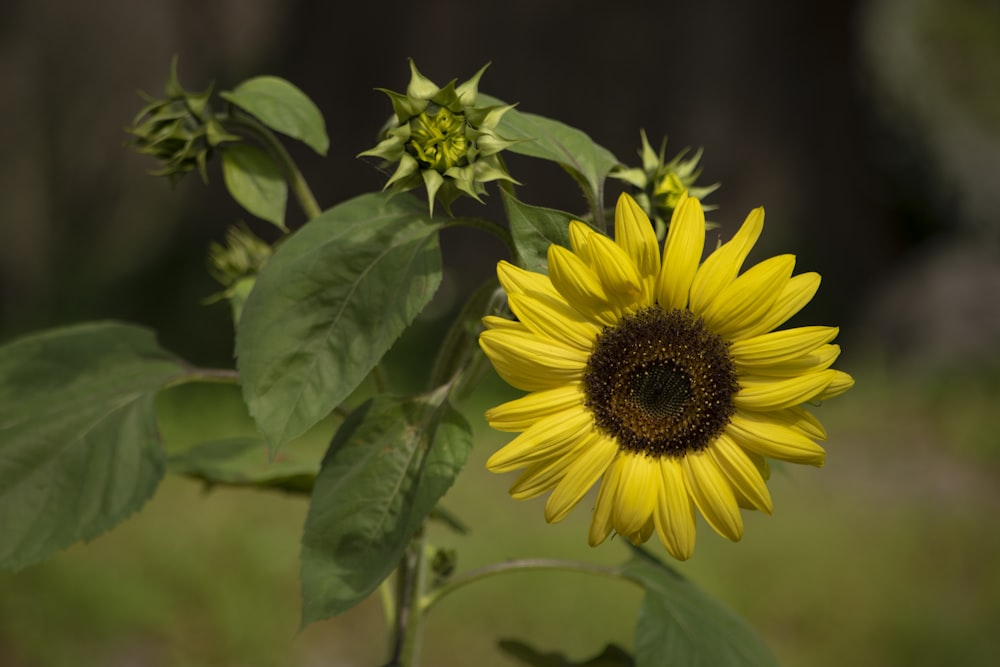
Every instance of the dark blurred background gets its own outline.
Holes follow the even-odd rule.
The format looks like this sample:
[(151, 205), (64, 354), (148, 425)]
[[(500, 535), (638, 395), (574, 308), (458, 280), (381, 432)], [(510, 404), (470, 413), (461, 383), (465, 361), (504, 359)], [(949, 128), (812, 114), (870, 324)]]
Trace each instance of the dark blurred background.
[[(186, 89), (227, 89), (259, 73), (286, 77), (310, 95), (324, 112), (331, 140), (330, 156), (321, 158), (298, 146), (290, 146), (323, 206), (382, 186), (385, 176), (353, 156), (370, 147), (391, 108), (376, 88), (405, 89), (408, 56), (437, 84), (468, 77), (489, 61), (480, 90), (579, 128), (628, 164), (636, 164), (641, 128), (655, 146), (666, 135), (668, 156), (686, 147), (704, 148), (702, 183), (722, 182), (707, 201), (727, 238), (753, 206), (765, 205), (768, 223), (756, 255), (795, 252), (799, 271), (819, 271), (824, 285), (807, 311), (809, 322), (842, 326), (843, 368), (879, 390), (863, 420), (880, 424), (877, 439), (854, 416), (842, 417), (867, 448), (896, 437), (901, 442), (878, 463), (906, 459), (917, 422), (896, 400), (915, 376), (923, 389), (902, 401), (917, 411), (951, 420), (957, 413), (977, 444), (949, 461), (974, 480), (976, 506), (992, 517), (999, 506), (995, 434), (1000, 325), (1000, 4), (992, 0), (882, 0), (808, 3), (799, 1), (607, 2), (512, 0), (502, 3), (436, 0), (408, 3), (334, 3), (317, 0), (91, 0), (6, 0), (0, 17), (0, 340), (41, 328), (91, 319), (118, 318), (153, 326), (165, 346), (202, 365), (232, 364), (232, 334), (227, 307), (199, 303), (219, 288), (205, 272), (206, 246), (247, 215), (225, 195), (218, 164), (210, 165), (208, 187), (191, 174), (176, 187), (146, 174), (156, 164), (123, 148), (125, 127), (142, 105), (137, 89), (159, 96), (174, 53)], [(491, 273), (502, 248), (472, 232), (452, 231), (445, 237), (446, 278), (436, 312), (441, 325), (467, 289)], [(511, 161), (527, 202), (571, 210), (582, 207), (577, 189), (556, 167), (514, 157)], [(301, 224), (301, 213), (289, 202), (290, 224)], [(911, 469), (886, 468), (886, 477), (910, 475)], [(924, 472), (945, 465), (936, 460), (913, 467)], [(934, 494), (937, 485), (920, 483), (916, 494)], [(262, 236), (271, 233), (264, 222), (248, 221)], [(496, 214), (496, 193), (482, 212)], [(609, 181), (608, 203), (618, 194)]]
[[(136, 89), (160, 95), (171, 56), (179, 54), (181, 82), (189, 89), (230, 88), (254, 74), (275, 74), (292, 80), (316, 100), (326, 117), (333, 145), (326, 160), (292, 146), (323, 206), (381, 186), (385, 176), (353, 156), (370, 146), (390, 107), (375, 87), (406, 88), (408, 56), (438, 84), (467, 77), (490, 61), (482, 90), (580, 128), (628, 164), (636, 164), (641, 127), (655, 145), (666, 135), (668, 155), (687, 147), (705, 149), (703, 182), (723, 184), (709, 199), (727, 236), (754, 205), (766, 206), (768, 228), (760, 252), (797, 252), (800, 270), (818, 270), (826, 279), (812, 311), (844, 327), (844, 340), (878, 343), (893, 355), (970, 357), (992, 350), (1000, 331), (997, 255), (1000, 111), (1000, 8), (987, 0), (810, 3), (652, 2), (602, 3), (518, 0), (488, 7), (467, 2), (355, 3), (349, 10), (335, 3), (269, 0), (94, 2), (14, 1), (0, 9), (0, 138), (4, 158), (0, 170), (0, 330), (5, 338), (41, 327), (84, 319), (118, 317), (154, 325), (168, 345), (200, 362), (227, 363), (231, 353), (225, 306), (197, 307), (196, 302), (216, 289), (204, 270), (205, 247), (245, 214), (224, 194), (218, 164), (211, 165), (209, 188), (191, 174), (176, 189), (144, 173), (157, 165), (123, 148), (125, 127), (141, 106)], [(549, 165), (525, 160), (515, 165), (527, 200), (575, 211), (581, 204), (575, 186)], [(452, 276), (486, 276), (499, 249), (457, 232), (447, 242)], [(290, 202), (292, 224), (301, 214)]]

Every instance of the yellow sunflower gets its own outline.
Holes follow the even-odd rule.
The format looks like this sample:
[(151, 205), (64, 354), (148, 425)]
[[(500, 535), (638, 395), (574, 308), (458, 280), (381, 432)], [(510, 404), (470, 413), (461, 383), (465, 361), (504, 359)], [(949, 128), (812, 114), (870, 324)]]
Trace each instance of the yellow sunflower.
[(674, 558), (689, 559), (695, 545), (695, 506), (718, 533), (736, 542), (744, 530), (740, 508), (771, 512), (767, 458), (823, 466), (825, 451), (816, 441), (827, 438), (821, 423), (801, 404), (821, 401), (846, 391), (855, 382), (848, 374), (830, 368), (840, 352), (836, 327), (812, 326), (773, 331), (809, 303), (821, 282), (818, 273), (793, 274), (794, 255), (771, 257), (740, 273), (740, 268), (763, 228), (764, 209), (753, 210), (734, 237), (701, 262), (705, 241), (705, 217), (699, 200), (684, 195), (675, 209), (661, 255), (650, 220), (630, 196), (623, 194), (616, 204), (614, 241), (578, 221), (570, 224), (571, 250), (553, 245), (548, 250), (548, 277), (500, 261), (498, 275), (517, 321), (491, 316), (485, 318), (480, 345), (503, 380), (529, 394), (486, 411), (492, 428), (521, 433), (489, 459), (486, 467), (497, 473), (524, 469), (509, 491), (518, 500), (552, 491), (544, 508), (547, 522), (560, 522), (596, 482), (600, 481), (589, 532), (590, 545), (602, 543), (613, 530), (639, 545), (656, 532)]

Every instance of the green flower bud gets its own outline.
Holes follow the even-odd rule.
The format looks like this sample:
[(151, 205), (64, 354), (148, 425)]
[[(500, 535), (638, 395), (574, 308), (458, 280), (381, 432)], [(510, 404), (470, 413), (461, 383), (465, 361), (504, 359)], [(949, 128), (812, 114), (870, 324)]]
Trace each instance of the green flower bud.
[(441, 88), (422, 75), (410, 60), (411, 78), (405, 94), (379, 89), (388, 96), (392, 104), (394, 115), (383, 129), (379, 144), (358, 156), (380, 158), (386, 166), (397, 165), (384, 188), (391, 192), (402, 192), (421, 186), (426, 189), (431, 213), (436, 199), (441, 201), (446, 208), (463, 193), (479, 201), (487, 182), (501, 180), (514, 181), (497, 154), (516, 142), (502, 138), (495, 131), (501, 117), (513, 106), (475, 107), (479, 80), (485, 71), (486, 65), (469, 79), (456, 87), (455, 80)]
[(229, 299), (234, 322), (238, 322), (245, 302), (255, 282), (257, 275), (272, 255), (272, 248), (257, 236), (244, 224), (228, 228), (226, 235), (226, 244), (210, 243), (208, 254), (208, 271), (226, 289), (209, 297), (205, 303), (212, 303), (225, 299)]
[(208, 255), (209, 271), (214, 278), (225, 287), (230, 287), (240, 279), (255, 276), (265, 264), (272, 253), (272, 248), (255, 234), (243, 223), (226, 229), (226, 245), (215, 242), (210, 243)]
[[(665, 158), (666, 137), (662, 142), (658, 153), (653, 150), (644, 131), (641, 131), (642, 146), (639, 153), (643, 166), (634, 168), (618, 167), (611, 172), (610, 176), (624, 181), (633, 187), (632, 196), (646, 212), (654, 223), (658, 239), (664, 237), (668, 222), (682, 194), (686, 193), (701, 200), (719, 187), (719, 183), (700, 187), (695, 184), (702, 171), (698, 164), (702, 155), (702, 149), (697, 150), (691, 157), (686, 157), (689, 149), (684, 149), (668, 162)], [(704, 210), (713, 210), (714, 206), (703, 206)], [(715, 226), (708, 222), (707, 227)]]
[(152, 171), (152, 175), (167, 176), (173, 185), (190, 171), (197, 169), (203, 180), (207, 182), (206, 164), (214, 147), (225, 141), (236, 141), (240, 138), (227, 133), (221, 124), (214, 116), (208, 104), (211, 94), (212, 86), (200, 93), (187, 92), (180, 84), (177, 73), (177, 60), (176, 55), (171, 63), (170, 73), (165, 88), (166, 99), (156, 99), (144, 93), (138, 93), (147, 103), (126, 130), (133, 138), (130, 144), (137, 152), (155, 157), (163, 164), (162, 168)]

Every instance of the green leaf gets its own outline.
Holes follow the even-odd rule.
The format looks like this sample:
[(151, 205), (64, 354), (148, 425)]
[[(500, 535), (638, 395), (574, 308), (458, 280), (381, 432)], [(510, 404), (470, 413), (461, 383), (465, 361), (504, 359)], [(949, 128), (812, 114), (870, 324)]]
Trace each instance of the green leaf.
[[(565, 168), (583, 188), (592, 209), (598, 211), (602, 205), (604, 181), (613, 167), (620, 163), (610, 151), (596, 143), (585, 133), (561, 122), (537, 115), (519, 111), (515, 108), (504, 113), (497, 126), (497, 134), (505, 139), (518, 141), (505, 150), (512, 152), (555, 162)], [(477, 105), (506, 105), (501, 100), (480, 93), (477, 99)]]
[(164, 473), (164, 454), (159, 441), (154, 403), (158, 389), (184, 373), (184, 363), (158, 347), (152, 331), (111, 321), (56, 329), (24, 337), (0, 347), (0, 567), (17, 569), (40, 561), (78, 540), (90, 540), (133, 514), (151, 497)]
[(233, 90), (220, 92), (220, 96), (235, 105), (248, 112), (270, 128), (305, 143), (321, 155), (326, 155), (329, 145), (324, 119), (319, 109), (305, 93), (286, 80), (273, 76), (260, 76), (244, 81)]
[(354, 391), (407, 326), (431, 299), (441, 280), (441, 259), (436, 225), (429, 222), (425, 205), (410, 197), (368, 193), (326, 211), (286, 239), (267, 262), (245, 304), (237, 331), (237, 354), (245, 401), (273, 450), (306, 431), (324, 417)]
[(354, 410), (335, 435), (316, 481), (303, 536), (301, 566), (303, 625), (347, 611), (368, 596), (395, 569), (411, 538), (463, 467), (472, 445), (471, 430), (463, 417), (447, 403), (447, 390), (442, 389), (403, 401), (380, 396)]
[(222, 167), (225, 184), (232, 197), (251, 214), (274, 224), (282, 230), (286, 229), (284, 221), (288, 186), (281, 172), (268, 155), (257, 147), (245, 144), (228, 144), (221, 147)]
[(683, 665), (687, 667), (777, 667), (776, 659), (747, 622), (705, 593), (670, 567), (643, 551), (634, 549), (635, 556), (623, 568), (624, 575), (641, 583), (647, 591), (638, 616), (634, 648), (637, 667), (656, 667), (668, 665)]
[(515, 248), (524, 268), (536, 272), (547, 273), (547, 254), (549, 246), (553, 244), (570, 247), (568, 229), (570, 220), (577, 219), (570, 214), (558, 210), (527, 205), (517, 199), (512, 195), (504, 191), (503, 196)]
[(630, 655), (619, 646), (612, 644), (607, 645), (600, 654), (581, 662), (573, 661), (561, 654), (553, 652), (544, 653), (524, 642), (518, 640), (504, 639), (498, 642), (501, 650), (524, 664), (534, 667), (633, 667), (634, 663)]

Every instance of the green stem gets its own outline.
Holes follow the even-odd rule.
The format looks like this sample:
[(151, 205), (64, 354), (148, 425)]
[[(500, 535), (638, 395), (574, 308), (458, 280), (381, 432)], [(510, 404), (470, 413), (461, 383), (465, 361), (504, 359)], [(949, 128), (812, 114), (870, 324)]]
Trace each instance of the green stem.
[(427, 593), (421, 598), (419, 606), (424, 613), (444, 597), (464, 586), (479, 580), (502, 573), (519, 570), (559, 570), (615, 577), (628, 579), (619, 567), (613, 567), (561, 559), (535, 558), (524, 558), (497, 562), (455, 576), (445, 584)]
[(379, 594), (387, 630), (393, 633), (395, 626), (395, 621), (397, 612), (396, 601), (393, 591), (391, 578), (386, 578), (381, 583), (379, 587)]
[(397, 569), (397, 578), (395, 616), (395, 630), (393, 640), (392, 655), (388, 667), (419, 667), (420, 652), (422, 647), (424, 610), (419, 603), (422, 598), (425, 585), (425, 540), (422, 528), (413, 538)]
[(311, 220), (321, 215), (321, 209), (303, 175), (284, 146), (270, 129), (249, 115), (233, 113), (226, 117), (222, 115), (222, 121), (228, 121), (228, 127), (245, 130), (264, 145), (271, 155), (283, 169), (291, 189), (307, 219)]
[(237, 384), (240, 378), (239, 374), (236, 370), (228, 369), (216, 369), (193, 367), (187, 367), (185, 373), (168, 382), (164, 387), (165, 389), (193, 382), (212, 382), (232, 384)]

